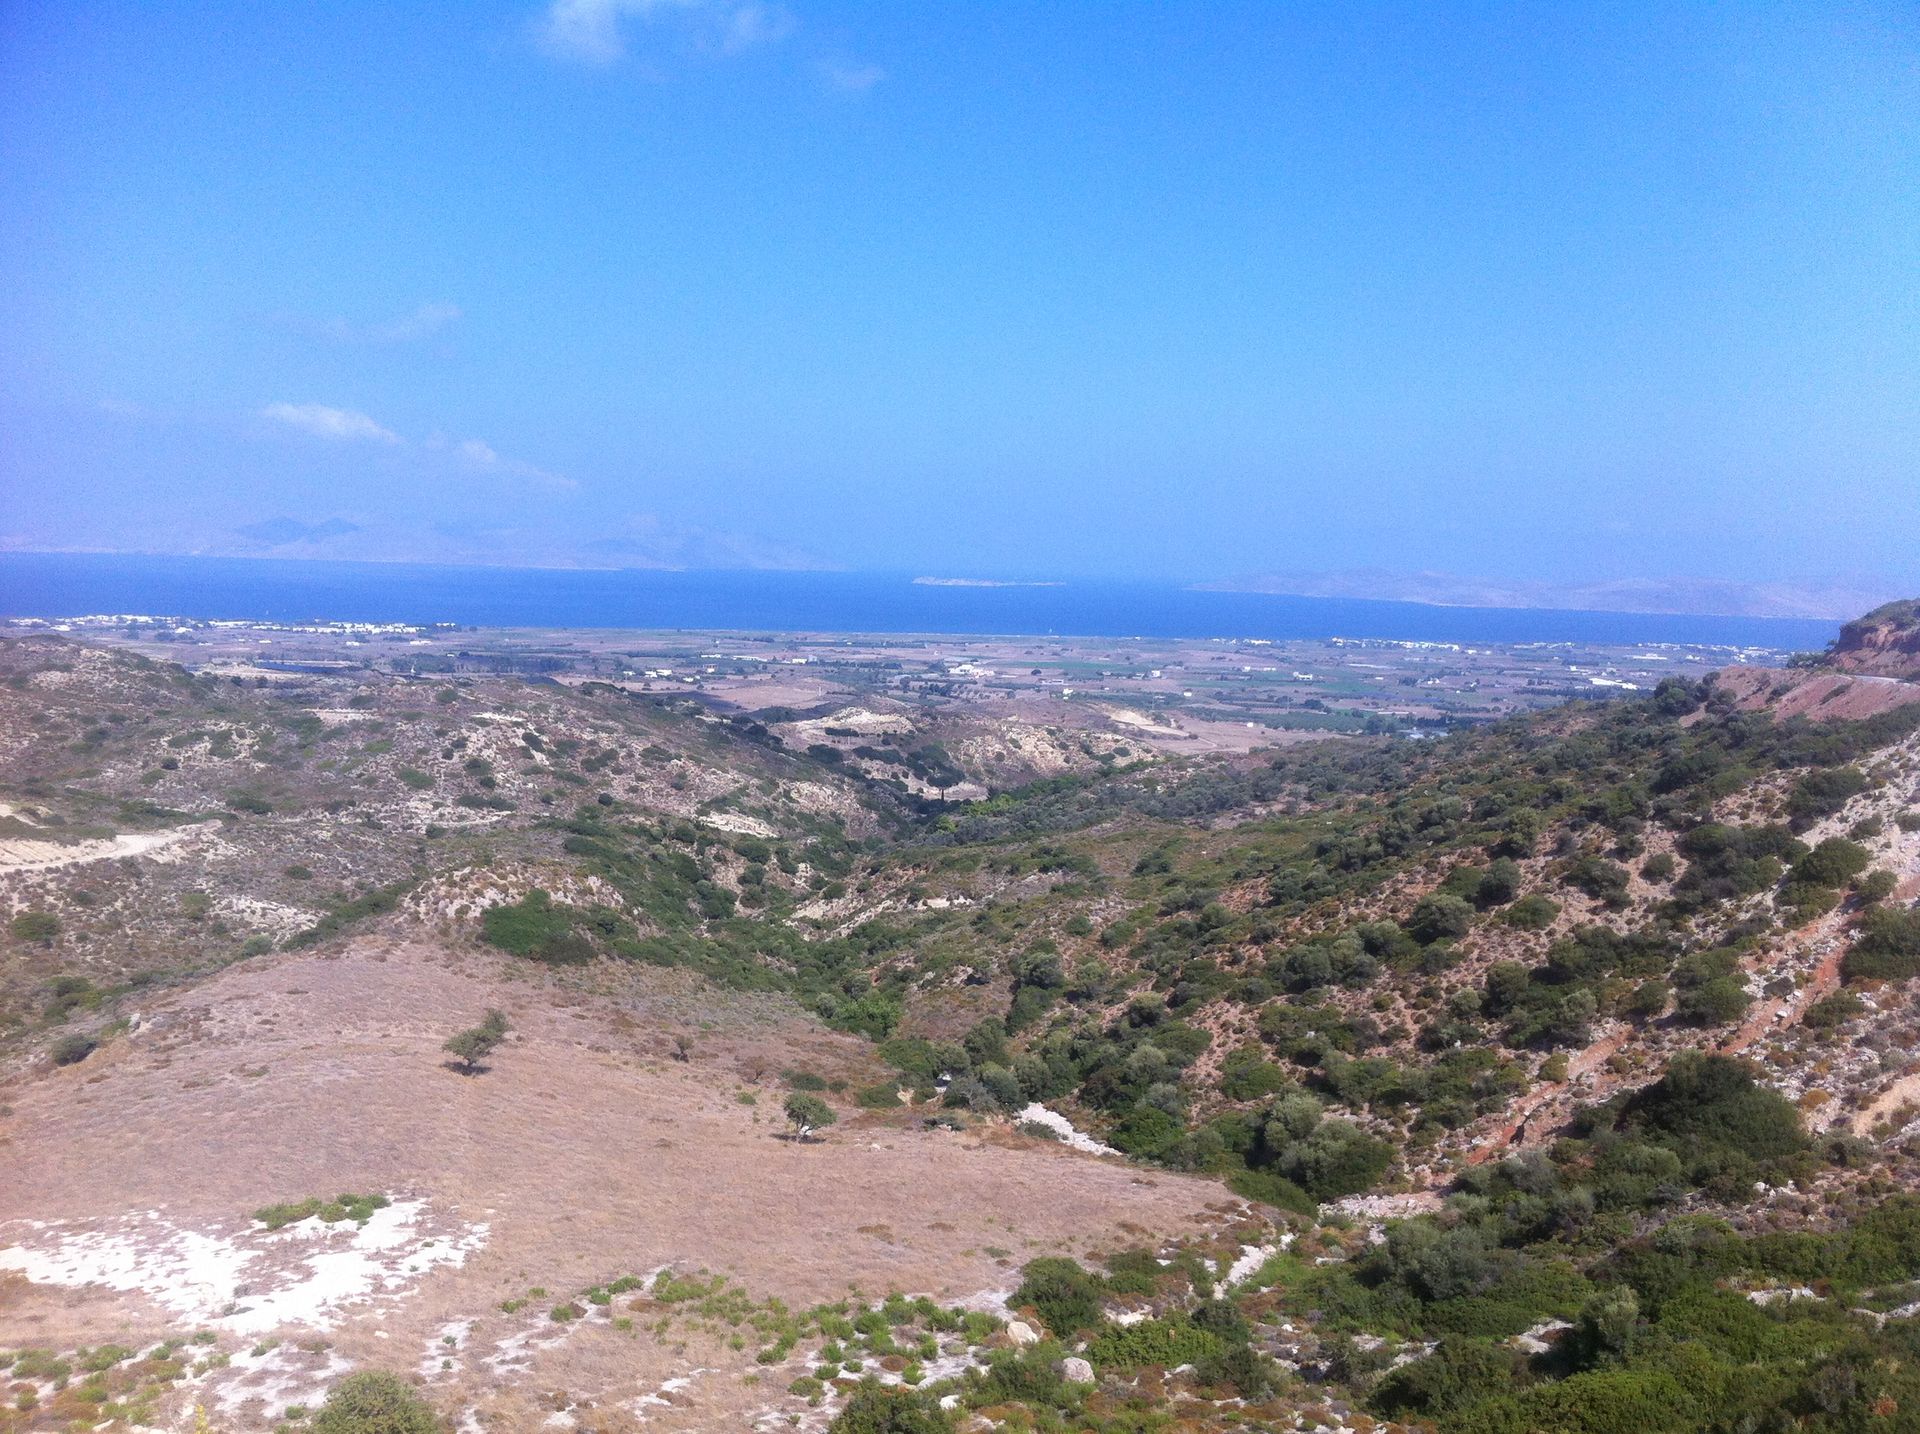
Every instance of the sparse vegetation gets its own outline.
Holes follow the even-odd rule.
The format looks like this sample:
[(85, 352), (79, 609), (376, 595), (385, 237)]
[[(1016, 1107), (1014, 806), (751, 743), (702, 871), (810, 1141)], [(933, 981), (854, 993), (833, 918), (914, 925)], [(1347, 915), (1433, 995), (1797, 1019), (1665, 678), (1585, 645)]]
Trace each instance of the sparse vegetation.
[(358, 1195), (349, 1193), (337, 1196), (330, 1200), (313, 1197), (297, 1202), (268, 1206), (254, 1212), (253, 1217), (271, 1231), (278, 1230), (304, 1219), (316, 1217), (324, 1223), (335, 1223), (349, 1219), (361, 1225), (370, 1220), (375, 1212), (388, 1207), (390, 1202), (386, 1196), (378, 1194)]

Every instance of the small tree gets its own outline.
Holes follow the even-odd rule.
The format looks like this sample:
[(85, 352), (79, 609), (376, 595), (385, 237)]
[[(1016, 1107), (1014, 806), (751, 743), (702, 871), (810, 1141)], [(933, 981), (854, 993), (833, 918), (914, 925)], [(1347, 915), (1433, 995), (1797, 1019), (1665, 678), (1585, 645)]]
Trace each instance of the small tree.
[(499, 1046), (509, 1026), (503, 1012), (490, 1008), (481, 1024), (458, 1033), (447, 1040), (442, 1048), (459, 1062), (463, 1074), (473, 1075), (484, 1068), (479, 1064)]
[(794, 1127), (797, 1139), (806, 1140), (817, 1130), (834, 1123), (837, 1118), (832, 1108), (822, 1098), (803, 1092), (793, 1092), (785, 1101), (784, 1112)]

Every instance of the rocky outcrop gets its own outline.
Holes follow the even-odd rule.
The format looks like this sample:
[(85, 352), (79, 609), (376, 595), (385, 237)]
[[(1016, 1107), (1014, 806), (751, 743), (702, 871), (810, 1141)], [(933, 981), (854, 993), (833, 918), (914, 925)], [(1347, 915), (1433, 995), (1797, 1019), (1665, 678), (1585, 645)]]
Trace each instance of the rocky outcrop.
[(1846, 624), (1826, 655), (1828, 665), (1847, 672), (1920, 681), (1920, 599), (1907, 599), (1884, 605)]

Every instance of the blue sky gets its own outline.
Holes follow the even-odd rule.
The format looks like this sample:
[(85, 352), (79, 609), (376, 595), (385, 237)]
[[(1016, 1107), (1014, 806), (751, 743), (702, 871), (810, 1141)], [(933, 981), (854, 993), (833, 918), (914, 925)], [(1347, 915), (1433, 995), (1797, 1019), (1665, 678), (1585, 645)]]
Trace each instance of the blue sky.
[(1534, 579), (1920, 577), (1920, 21), (1910, 4), (852, 4), (724, 0), (439, 6), (18, 3), (0, 12), (0, 546), (510, 562), (829, 566), (995, 576), (1222, 576), (1365, 566)]

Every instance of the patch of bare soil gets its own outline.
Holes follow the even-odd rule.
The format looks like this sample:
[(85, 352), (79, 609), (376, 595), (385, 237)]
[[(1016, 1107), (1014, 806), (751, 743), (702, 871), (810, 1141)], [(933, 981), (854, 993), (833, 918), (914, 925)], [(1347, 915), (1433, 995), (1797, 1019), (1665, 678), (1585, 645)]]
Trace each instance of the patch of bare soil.
[(1920, 701), (1920, 683), (1879, 675), (1841, 673), (1824, 670), (1794, 671), (1753, 667), (1728, 667), (1715, 675), (1716, 686), (1732, 693), (1739, 706), (1748, 710), (1770, 710), (1779, 721), (1798, 716), (1815, 720), (1862, 719)]
[[(434, 1404), (469, 1427), (736, 1428), (800, 1401), (783, 1392), (802, 1368), (755, 1363), (757, 1340), (683, 1325), (659, 1334), (649, 1311), (588, 1306), (578, 1321), (554, 1321), (550, 1310), (618, 1276), (709, 1269), (792, 1305), (899, 1290), (956, 1302), (1012, 1287), (1019, 1264), (1041, 1252), (1105, 1250), (1212, 1223), (1231, 1202), (1220, 1187), (1037, 1144), (1026, 1148), (849, 1113), (817, 1144), (783, 1139), (781, 1069), (858, 1070), (866, 1047), (772, 1008), (709, 992), (698, 1006), (685, 983), (650, 1005), (573, 991), (504, 958), (368, 937), (335, 952), (260, 958), (147, 1007), (132, 1032), (81, 1064), (18, 1081), (0, 1097), (0, 1346), (64, 1349), (113, 1341), (130, 1346), (211, 1329), (235, 1358), (183, 1386), (168, 1419), (181, 1423), (190, 1399), (222, 1412), (222, 1428), (268, 1427), (285, 1403), (312, 1402), (345, 1367), (378, 1365), (421, 1377)], [(260, 1206), (345, 1192), (384, 1193), (396, 1203), (364, 1227), (311, 1222), (274, 1237), (248, 1218)], [(483, 1075), (464, 1077), (443, 1064), (440, 1042), (492, 1006), (506, 1011), (514, 1032)], [(661, 1055), (667, 1030), (693, 1032), (691, 1061)]]

